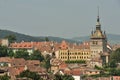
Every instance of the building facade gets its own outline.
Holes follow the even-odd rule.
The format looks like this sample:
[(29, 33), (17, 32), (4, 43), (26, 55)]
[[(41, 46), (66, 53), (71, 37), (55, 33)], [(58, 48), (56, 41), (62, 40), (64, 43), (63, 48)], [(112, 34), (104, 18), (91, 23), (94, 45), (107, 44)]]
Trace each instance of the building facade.
[(89, 42), (85, 42), (79, 45), (70, 44), (64, 41), (63, 41), (60, 46), (59, 53), (58, 51), (59, 56), (59, 60), (60, 59), (63, 61), (69, 61), (67, 60), (72, 61), (85, 60), (85, 61), (90, 60), (90, 55), (91, 57), (90, 51)]

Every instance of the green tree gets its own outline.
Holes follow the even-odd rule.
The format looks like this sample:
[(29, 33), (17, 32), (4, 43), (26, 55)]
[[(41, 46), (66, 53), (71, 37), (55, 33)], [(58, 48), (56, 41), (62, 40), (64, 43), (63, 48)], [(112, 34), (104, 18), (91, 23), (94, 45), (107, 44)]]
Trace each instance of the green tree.
[(111, 60), (109, 63), (109, 67), (112, 68), (116, 68), (117, 66), (117, 64), (115, 60)]
[(44, 67), (48, 70), (47, 71), (49, 70), (51, 66), (50, 61), (51, 58), (49, 54), (48, 53), (45, 57), (44, 61), (45, 63)]
[(15, 35), (8, 35), (4, 37), (7, 39), (8, 39), (9, 43), (12, 43), (17, 40)]
[(29, 54), (26, 49), (20, 49), (17, 51), (16, 52), (14, 56), (16, 58), (23, 58), (27, 60), (28, 58), (29, 60)]
[(117, 49), (111, 53), (110, 58), (110, 60), (115, 60), (116, 62), (120, 62), (120, 48)]
[(4, 57), (8, 56), (8, 48), (5, 46), (1, 46), (0, 44), (0, 57)]
[(30, 59), (33, 60), (38, 60), (43, 61), (44, 59), (44, 57), (39, 50), (36, 50), (33, 52), (34, 53), (30, 55)]
[(54, 80), (74, 80), (74, 78), (70, 75), (61, 75), (57, 74), (57, 76), (56, 74)]
[(12, 49), (8, 49), (8, 56), (10, 57), (14, 57), (14, 53)]
[(45, 37), (45, 41), (48, 42), (49, 40), (49, 38), (47, 37)]
[(37, 73), (29, 71), (30, 70), (26, 70), (21, 73), (19, 74), (21, 75), (16, 76), (20, 78), (24, 77), (31, 78), (33, 80), (44, 80), (40, 77), (41, 76), (37, 74)]
[(10, 80), (9, 76), (5, 75), (4, 76), (0, 76), (0, 80)]

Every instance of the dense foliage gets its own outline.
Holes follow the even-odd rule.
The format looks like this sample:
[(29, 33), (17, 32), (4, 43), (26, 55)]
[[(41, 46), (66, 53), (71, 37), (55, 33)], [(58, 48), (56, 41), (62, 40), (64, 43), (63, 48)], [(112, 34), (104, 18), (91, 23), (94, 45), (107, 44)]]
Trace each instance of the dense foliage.
[(20, 78), (25, 77), (29, 78), (33, 80), (44, 80), (40, 77), (41, 76), (37, 74), (37, 73), (29, 71), (30, 70), (25, 70), (27, 71), (23, 71), (22, 73), (19, 73), (21, 74), (16, 77)]
[(84, 60), (69, 60), (64, 62), (69, 64), (70, 63), (81, 63), (82, 64), (87, 62)]
[(20, 58), (29, 59), (29, 52), (28, 54), (27, 50), (23, 49), (18, 49), (20, 50), (16, 51), (14, 57), (16, 58)]
[(54, 80), (74, 80), (74, 78), (70, 75), (61, 75), (57, 74), (57, 76), (56, 74)]
[(44, 66), (47, 70), (48, 72), (51, 66), (50, 62), (51, 56), (47, 54), (45, 57), (44, 62)]
[(44, 57), (39, 50), (36, 50), (32, 53), (34, 54), (31, 54), (29, 59), (34, 60), (38, 60), (43, 61), (44, 59)]
[(40, 51), (36, 50), (30, 55), (27, 51), (26, 49), (21, 49), (17, 50), (14, 54), (13, 50), (8, 48), (9, 47), (3, 46), (0, 45), (0, 57), (12, 57), (19, 58), (23, 58), (27, 60), (38, 60), (43, 61), (44, 60), (44, 56), (42, 55)]
[(10, 77), (6, 75), (2, 76), (0, 76), (0, 80), (10, 80)]
[(8, 56), (8, 48), (5, 46), (1, 46), (0, 44), (0, 57), (4, 57)]
[(9, 43), (12, 43), (16, 41), (17, 40), (15, 35), (8, 35), (4, 37), (7, 39), (8, 39)]
[(110, 56), (110, 59), (113, 60), (118, 63), (120, 62), (120, 48), (116, 49), (115, 52), (114, 50)]

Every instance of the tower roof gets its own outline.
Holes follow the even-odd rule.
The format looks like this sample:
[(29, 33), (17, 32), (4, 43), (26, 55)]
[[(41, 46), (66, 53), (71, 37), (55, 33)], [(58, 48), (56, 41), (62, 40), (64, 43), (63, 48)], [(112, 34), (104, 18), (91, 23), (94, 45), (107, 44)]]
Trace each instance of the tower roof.
[(98, 13), (96, 25), (96, 29), (93, 33), (92, 31), (91, 38), (106, 38), (106, 35), (102, 33), (100, 21), (99, 14), (99, 7), (98, 9)]

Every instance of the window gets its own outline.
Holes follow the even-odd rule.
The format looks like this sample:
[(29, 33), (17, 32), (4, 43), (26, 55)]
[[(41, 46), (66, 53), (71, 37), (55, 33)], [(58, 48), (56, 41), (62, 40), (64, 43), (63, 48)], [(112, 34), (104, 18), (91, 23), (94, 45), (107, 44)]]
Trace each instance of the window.
[(93, 41), (92, 43), (93, 45), (97, 45), (99, 43), (97, 41)]
[(77, 55), (77, 53), (74, 54)]

